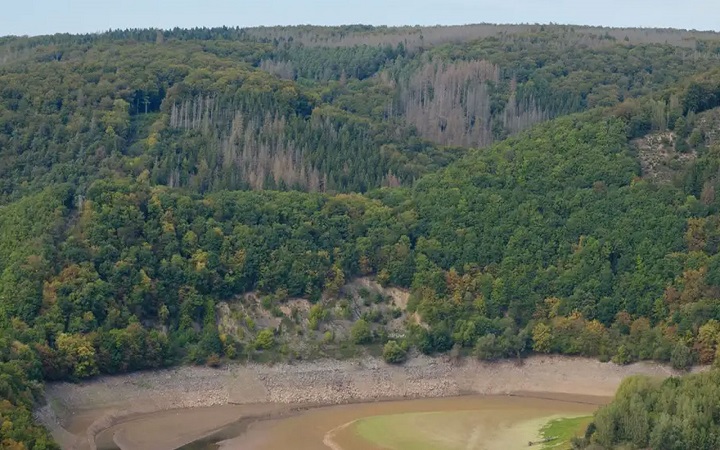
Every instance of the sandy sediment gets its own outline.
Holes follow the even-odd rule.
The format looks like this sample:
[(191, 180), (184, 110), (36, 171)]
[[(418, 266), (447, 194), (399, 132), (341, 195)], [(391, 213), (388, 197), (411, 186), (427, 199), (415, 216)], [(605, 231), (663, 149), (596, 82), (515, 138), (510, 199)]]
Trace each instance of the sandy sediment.
[[(194, 408), (218, 405), (300, 404), (307, 405), (325, 405), (400, 398), (443, 397), (467, 394), (507, 394), (521, 392), (559, 393), (594, 396), (612, 396), (623, 378), (635, 374), (665, 377), (680, 374), (664, 366), (651, 363), (639, 363), (623, 366), (588, 359), (557, 356), (535, 356), (519, 361), (485, 363), (469, 359), (454, 364), (445, 358), (421, 357), (410, 360), (402, 366), (391, 366), (376, 358), (342, 361), (331, 360), (269, 365), (231, 365), (218, 369), (190, 366), (149, 372), (103, 377), (77, 384), (65, 383), (50, 383), (46, 388), (47, 405), (37, 413), (63, 447), (69, 449), (94, 449), (96, 436), (103, 431), (140, 414), (182, 408)], [(205, 429), (186, 437), (189, 442), (210, 431)]]

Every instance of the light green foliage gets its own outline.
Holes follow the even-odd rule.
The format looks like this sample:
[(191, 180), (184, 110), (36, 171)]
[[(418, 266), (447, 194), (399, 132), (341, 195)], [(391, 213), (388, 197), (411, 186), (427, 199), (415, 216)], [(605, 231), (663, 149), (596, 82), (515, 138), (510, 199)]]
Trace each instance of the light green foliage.
[[(523, 440), (517, 434), (534, 436), (538, 430), (517, 430), (512, 427), (500, 430), (502, 436), (497, 436), (497, 429), (487, 430), (489, 423), (496, 423), (487, 419), (486, 411), (458, 410), (454, 411), (409, 412), (361, 418), (350, 425), (350, 431), (356, 436), (363, 439), (367, 448), (380, 448), (396, 450), (464, 450), (476, 444), (478, 434), (483, 444), (494, 444), (500, 447), (514, 441)], [(527, 446), (527, 441), (507, 448), (519, 449)], [(516, 433), (509, 438), (504, 433)], [(512, 423), (512, 418), (508, 419)]]
[(272, 330), (266, 329), (262, 329), (257, 335), (254, 340), (254, 344), (257, 349), (264, 350), (268, 350), (272, 348), (275, 344), (275, 339)]
[(334, 342), (335, 337), (333, 332), (329, 330), (323, 334), (323, 343), (328, 344)]
[(329, 315), (329, 311), (324, 308), (322, 304), (316, 304), (311, 307), (309, 313), (309, 326), (311, 330), (317, 330), (322, 322), (327, 319)]
[[(358, 435), (370, 443), (385, 448), (405, 448), (409, 450), (451, 450), (453, 447), (444, 447), (440, 443), (427, 440), (425, 433), (429, 430), (419, 430), (416, 424), (412, 424), (411, 419), (416, 418), (417, 414), (408, 413), (385, 416), (374, 416), (362, 419), (354, 424), (353, 427)], [(438, 427), (445, 421), (439, 414), (435, 414)]]
[(238, 354), (237, 348), (235, 344), (236, 343), (231, 340), (226, 338), (223, 343), (223, 353), (227, 358), (232, 360), (236, 358)]
[(383, 350), (383, 359), (387, 362), (393, 364), (397, 364), (405, 361), (407, 356), (407, 352), (405, 348), (395, 340), (390, 340), (384, 345)]
[(337, 306), (340, 312), (340, 316), (342, 319), (349, 320), (352, 318), (352, 313), (351, 304), (349, 300), (347, 299), (342, 299), (338, 302)]
[(613, 356), (612, 361), (617, 364), (624, 365), (629, 363), (632, 361), (632, 357), (629, 352), (628, 347), (623, 344), (618, 348), (617, 353)]
[(592, 416), (583, 416), (579, 417), (567, 417), (551, 420), (546, 425), (541, 428), (540, 433), (543, 438), (550, 440), (541, 447), (544, 449), (566, 450), (571, 448), (573, 438), (583, 438), (586, 430), (592, 420)]
[(256, 325), (254, 320), (249, 316), (246, 316), (245, 319), (245, 324), (250, 331), (256, 330), (255, 329)]

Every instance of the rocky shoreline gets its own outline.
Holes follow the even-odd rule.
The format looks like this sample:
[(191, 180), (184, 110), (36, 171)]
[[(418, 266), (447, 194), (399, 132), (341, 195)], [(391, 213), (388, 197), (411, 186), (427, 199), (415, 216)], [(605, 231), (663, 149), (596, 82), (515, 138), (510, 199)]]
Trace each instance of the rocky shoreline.
[(177, 408), (194, 408), (218, 405), (284, 404), (289, 405), (324, 405), (405, 398), (447, 397), (468, 394), (509, 394), (519, 392), (537, 392), (611, 397), (624, 377), (635, 374), (664, 377), (681, 374), (667, 367), (651, 363), (640, 363), (624, 366), (587, 359), (558, 356), (534, 356), (523, 360), (486, 363), (469, 358), (455, 363), (448, 359), (419, 356), (400, 366), (391, 366), (376, 358), (343, 361), (327, 360), (269, 365), (254, 364), (232, 365), (217, 369), (191, 366), (99, 378), (81, 383), (50, 383), (46, 389), (47, 406), (38, 411), (38, 416), (51, 430), (63, 448), (76, 449), (95, 448), (95, 437), (104, 430), (132, 416)]

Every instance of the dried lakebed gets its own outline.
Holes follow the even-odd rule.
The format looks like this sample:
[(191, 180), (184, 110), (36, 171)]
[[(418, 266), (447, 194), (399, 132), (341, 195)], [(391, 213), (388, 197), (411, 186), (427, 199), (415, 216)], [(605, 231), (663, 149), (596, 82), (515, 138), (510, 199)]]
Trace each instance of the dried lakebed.
[[(600, 400), (582, 401), (584, 397), (611, 397), (623, 378), (636, 373), (663, 377), (679, 374), (666, 367), (646, 362), (623, 366), (586, 359), (555, 356), (536, 356), (517, 362), (484, 363), (468, 359), (456, 365), (443, 358), (417, 357), (400, 366), (390, 366), (374, 358), (348, 361), (319, 361), (269, 366), (254, 364), (229, 366), (219, 369), (187, 367), (101, 378), (77, 384), (63, 383), (48, 384), (46, 391), (47, 405), (36, 412), (64, 449), (120, 448), (125, 449), (174, 449), (198, 441), (231, 439), (223, 444), (226, 448), (262, 448), (268, 437), (281, 437), (284, 432), (292, 439), (294, 448), (334, 448), (322, 441), (329, 431), (360, 418), (385, 414), (461, 410), (482, 411), (489, 398), (477, 397), (513, 394), (525, 396), (522, 404), (538, 401), (533, 410), (515, 414), (516, 420), (506, 420), (503, 426), (511, 428), (569, 411), (552, 403), (583, 405), (584, 410), (592, 411)], [(461, 395), (480, 402), (463, 409), (432, 403), (434, 397), (455, 397)], [(347, 435), (358, 435), (356, 427), (347, 426), (334, 431), (344, 442), (333, 444), (347, 450), (359, 447)], [(302, 429), (317, 430), (305, 443), (291, 426), (300, 419)], [(338, 424), (313, 415), (331, 411), (330, 417), (350, 417)], [(400, 399), (426, 399), (431, 403), (412, 402), (361, 403)], [(326, 409), (317, 406), (357, 403)]]
[(192, 447), (201, 450), (216, 448), (231, 450), (242, 449), (269, 450), (290, 448), (300, 450), (328, 449), (335, 450), (473, 450), (514, 449), (527, 447), (529, 441), (540, 441), (540, 428), (553, 418), (587, 416), (608, 398), (604, 397), (570, 396), (546, 394), (542, 397), (475, 395), (455, 397), (407, 400), (334, 406), (308, 410), (286, 418), (254, 422), (235, 437), (229, 436), (208, 443), (219, 442), (218, 446), (209, 445)]

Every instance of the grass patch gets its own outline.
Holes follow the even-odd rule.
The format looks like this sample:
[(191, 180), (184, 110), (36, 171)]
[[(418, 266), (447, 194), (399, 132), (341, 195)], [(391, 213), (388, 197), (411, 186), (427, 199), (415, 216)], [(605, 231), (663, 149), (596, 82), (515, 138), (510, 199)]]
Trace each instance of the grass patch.
[(355, 424), (355, 432), (363, 439), (377, 446), (390, 450), (460, 450), (463, 442), (462, 430), (454, 429), (466, 418), (471, 415), (466, 412), (425, 412), (423, 413), (409, 413), (379, 416), (374, 416), (362, 419)]
[(575, 437), (582, 437), (587, 427), (592, 420), (592, 416), (584, 416), (580, 417), (562, 418), (552, 420), (540, 429), (543, 439), (555, 438), (551, 442), (545, 443), (542, 448), (544, 449), (565, 450), (571, 448), (571, 439)]
[(513, 410), (469, 410), (418, 412), (413, 412), (366, 417), (354, 422), (349, 431), (356, 437), (372, 446), (390, 450), (474, 450), (487, 447), (496, 448), (527, 448), (527, 442), (538, 441), (538, 437), (547, 438), (555, 438), (551, 442), (533, 445), (533, 449), (544, 449), (563, 450), (570, 449), (570, 440), (577, 435), (582, 436), (587, 425), (591, 420), (592, 416), (574, 417), (566, 418), (560, 415), (515, 419)]

